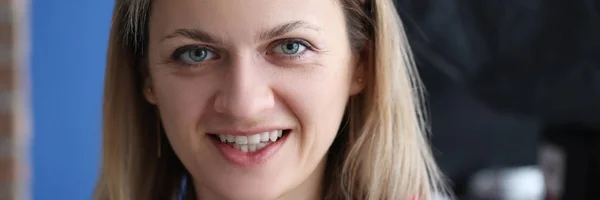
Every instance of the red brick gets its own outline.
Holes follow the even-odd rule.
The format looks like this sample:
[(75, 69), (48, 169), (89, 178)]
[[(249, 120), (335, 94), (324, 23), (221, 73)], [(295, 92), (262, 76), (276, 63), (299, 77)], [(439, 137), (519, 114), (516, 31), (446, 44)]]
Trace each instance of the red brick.
[[(0, 200), (15, 200), (19, 198), (15, 192), (19, 190), (17, 183), (26, 183), (27, 181), (24, 176), (29, 172), (29, 166), (22, 166), (23, 163), (18, 163), (18, 159), (26, 155), (10, 155), (16, 153), (5, 148), (14, 144), (12, 139), (17, 138), (14, 127), (16, 114), (10, 109), (0, 109), (0, 140), (5, 140), (0, 143), (4, 147), (0, 153)], [(21, 11), (13, 11), (13, 5), (22, 4), (21, 0), (0, 0), (0, 45), (3, 55), (4, 60), (0, 60), (0, 93), (9, 94), (14, 94), (18, 89), (15, 84), (18, 77), (15, 73), (17, 68), (13, 64), (12, 57), (5, 57), (12, 54), (15, 47), (22, 45), (20, 41), (14, 39), (16, 36), (14, 31), (19, 22), (11, 21), (19, 18), (15, 18), (15, 13), (29, 12), (26, 7), (17, 8)], [(10, 105), (0, 105), (0, 107), (10, 107)], [(12, 103), (3, 100), (2, 104)]]
[(3, 157), (5, 158), (0, 158), (0, 172), (3, 172), (1, 173), (0, 174), (0, 183), (3, 183), (12, 181), (16, 178), (14, 175), (16, 171), (14, 167), (14, 166), (16, 162), (14, 159)]
[(5, 45), (11, 45), (13, 42), (13, 33), (11, 25), (6, 23), (0, 23), (0, 30), (3, 30), (1, 31), (0, 32), (0, 44)]
[(4, 136), (8, 136), (11, 137), (14, 130), (13, 127), (13, 116), (9, 113), (0, 113), (0, 137)]
[(14, 84), (14, 78), (15, 76), (14, 71), (12, 67), (8, 67), (8, 64), (2, 65), (0, 63), (0, 91), (9, 90), (13, 90)]

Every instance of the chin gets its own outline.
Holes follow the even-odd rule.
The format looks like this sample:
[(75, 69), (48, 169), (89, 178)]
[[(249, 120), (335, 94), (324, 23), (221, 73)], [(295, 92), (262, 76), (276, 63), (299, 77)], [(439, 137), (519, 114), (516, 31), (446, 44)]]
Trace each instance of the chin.
[(253, 193), (244, 193), (232, 194), (231, 196), (227, 196), (223, 199), (226, 200), (275, 200), (279, 198), (279, 196), (277, 195), (273, 195), (269, 194), (261, 193), (262, 191), (257, 192)]
[(273, 187), (276, 185), (267, 182), (250, 186), (246, 186), (236, 185), (231, 187), (221, 188), (219, 190), (221, 195), (216, 195), (223, 197), (217, 199), (230, 200), (274, 200), (279, 198), (283, 192), (277, 187)]
[[(260, 175), (255, 174), (254, 176), (248, 175), (237, 175), (232, 173), (211, 182), (205, 182), (211, 185), (205, 185), (209, 191), (201, 191), (198, 193), (202, 196), (210, 196), (217, 197), (214, 199), (233, 200), (274, 200), (286, 193), (286, 185), (290, 183), (283, 183), (282, 180), (275, 177), (260, 177)], [(206, 195), (201, 193), (206, 192)], [(210, 195), (211, 192), (215, 195)]]

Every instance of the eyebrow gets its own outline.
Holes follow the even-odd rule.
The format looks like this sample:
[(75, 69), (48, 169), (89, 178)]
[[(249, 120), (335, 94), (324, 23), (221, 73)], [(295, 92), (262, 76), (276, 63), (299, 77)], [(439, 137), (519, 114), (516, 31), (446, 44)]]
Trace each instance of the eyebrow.
[(260, 40), (266, 40), (280, 36), (288, 33), (295, 29), (302, 28), (306, 28), (314, 30), (321, 33), (321, 29), (315, 26), (304, 21), (297, 20), (299, 21), (294, 21), (281, 24), (271, 29), (260, 34), (259, 37)]
[[(171, 33), (161, 38), (161, 42), (173, 38), (180, 36), (186, 37), (200, 42), (218, 44), (224, 44), (223, 39), (219, 37), (202, 30), (193, 28), (194, 29), (177, 29)], [(294, 21), (281, 24), (273, 28), (263, 32), (259, 35), (258, 39), (262, 40), (266, 40), (280, 36), (288, 33), (295, 29), (301, 28), (305, 28), (314, 30), (321, 33), (321, 29), (315, 26), (304, 21), (296, 20), (298, 21)]]
[(209, 33), (201, 30), (199, 29), (178, 29), (174, 31), (173, 32), (173, 33), (167, 35), (162, 38), (161, 41), (162, 42), (166, 40), (180, 36), (186, 37), (197, 41), (208, 43), (218, 44), (222, 44), (223, 42), (222, 38), (220, 38)]

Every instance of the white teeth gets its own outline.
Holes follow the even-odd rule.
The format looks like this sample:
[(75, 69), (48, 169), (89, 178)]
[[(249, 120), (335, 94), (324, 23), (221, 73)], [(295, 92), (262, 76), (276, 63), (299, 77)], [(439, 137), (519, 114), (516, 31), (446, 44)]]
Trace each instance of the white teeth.
[(231, 135), (226, 135), (227, 142), (233, 143), (234, 141), (235, 143), (235, 136)]
[(238, 144), (248, 144), (248, 137), (246, 136), (235, 136), (235, 143)]
[(260, 138), (261, 140), (259, 141), (264, 142), (270, 141), (269, 140), (269, 132), (264, 132), (260, 134), (261, 138)]
[(277, 140), (278, 136), (278, 131), (274, 131), (270, 132), (270, 139), (273, 143), (274, 142)]
[(256, 134), (254, 135), (248, 136), (248, 144), (257, 144), (261, 142), (261, 136), (260, 134)]
[(248, 146), (249, 152), (255, 152), (257, 149), (257, 145), (259, 144), (249, 144)]
[(237, 136), (224, 134), (222, 135), (218, 135), (219, 139), (224, 143), (228, 144), (233, 148), (239, 151), (246, 152), (255, 152), (265, 147), (271, 143), (275, 142), (284, 135), (282, 130), (276, 130), (269, 132), (265, 132), (248, 136)]
[(268, 144), (264, 143), (259, 143), (258, 145), (257, 143), (257, 148), (258, 150), (263, 148)]

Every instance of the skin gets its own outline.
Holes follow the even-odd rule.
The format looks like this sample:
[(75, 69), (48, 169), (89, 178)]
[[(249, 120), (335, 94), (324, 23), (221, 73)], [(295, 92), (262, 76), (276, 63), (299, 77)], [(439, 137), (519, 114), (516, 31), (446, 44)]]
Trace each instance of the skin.
[[(177, 155), (191, 174), (199, 199), (318, 199), (325, 165), (325, 155), (337, 133), (349, 96), (358, 94), (364, 87), (358, 80), (362, 74), (357, 55), (351, 52), (342, 7), (334, 1), (312, 0), (221, 0), (217, 1), (199, 0), (182, 0), (174, 1), (158, 0), (153, 2), (149, 27), (149, 49), (148, 54), (150, 75), (146, 83), (152, 90), (146, 93), (147, 100), (158, 107), (167, 136)], [(292, 129), (292, 133), (276, 154), (262, 164), (251, 167), (242, 167), (232, 164), (221, 155), (206, 133), (227, 129), (246, 130), (258, 127), (286, 127)], [(190, 45), (212, 48), (210, 52), (191, 48), (191, 52), (204, 52), (207, 59), (201, 62), (190, 62), (189, 52), (173, 56), (179, 48)], [(289, 55), (282, 51), (283, 46), (298, 44), (285, 39), (297, 39), (313, 46)], [(209, 41), (186, 34), (174, 33), (183, 29), (199, 30), (213, 36), (216, 41)], [(284, 24), (296, 22), (294, 27), (277, 35), (265, 33)]]

